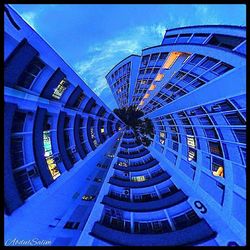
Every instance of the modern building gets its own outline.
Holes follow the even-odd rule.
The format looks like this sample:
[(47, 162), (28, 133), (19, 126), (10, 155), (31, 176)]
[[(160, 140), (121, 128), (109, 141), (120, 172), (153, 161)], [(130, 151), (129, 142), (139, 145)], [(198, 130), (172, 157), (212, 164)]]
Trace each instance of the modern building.
[(245, 27), (227, 26), (196, 26), (167, 30), (161, 45), (144, 49), (141, 56), (131, 55), (119, 63), (107, 74), (106, 78), (120, 108), (135, 105), (145, 113), (144, 118), (150, 118), (154, 126), (154, 138), (148, 147), (138, 142), (132, 129), (124, 124), (91, 90), (48, 44), (7, 5), (5, 9), (4, 56), (4, 157), (5, 245), (99, 246), (246, 246), (246, 33)]
[(117, 103), (119, 108), (123, 108), (124, 107), (126, 108), (132, 105), (132, 97), (134, 93), (135, 83), (139, 65), (140, 61), (140, 57), (136, 55), (131, 55), (123, 60), (115, 66), (112, 69), (106, 76), (106, 79), (109, 85)]
[[(60, 232), (55, 228), (58, 222), (65, 224), (61, 228), (71, 228), (70, 218), (84, 211), (86, 219), (93, 203), (85, 204), (81, 198), (85, 195), (86, 199), (97, 194), (113, 156), (115, 148), (123, 123), (63, 60), (12, 8), (6, 5), (4, 15), (4, 146), (4, 191), (5, 213), (5, 238), (7, 246), (13, 239), (24, 240), (36, 238), (50, 241), (52, 237), (57, 237), (65, 235), (65, 229)], [(76, 230), (69, 237), (76, 238), (80, 231)], [(80, 229), (82, 224), (78, 223)], [(71, 213), (71, 217), (66, 214)]]

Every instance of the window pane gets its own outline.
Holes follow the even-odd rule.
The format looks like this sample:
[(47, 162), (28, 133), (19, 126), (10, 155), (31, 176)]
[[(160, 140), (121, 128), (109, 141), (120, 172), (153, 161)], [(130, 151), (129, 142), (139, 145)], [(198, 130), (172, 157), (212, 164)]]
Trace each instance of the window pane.
[(230, 125), (244, 125), (245, 123), (245, 122), (240, 116), (238, 113), (235, 113), (231, 114), (225, 114), (225, 116), (227, 120)]
[(213, 142), (209, 141), (209, 145), (210, 151), (211, 153), (216, 155), (223, 156), (220, 144), (219, 142)]
[(225, 63), (221, 64), (212, 70), (214, 72), (221, 75), (222, 74), (223, 74), (228, 71), (232, 69), (233, 67), (227, 64), (223, 64)]
[(206, 58), (205, 61), (202, 62), (200, 66), (204, 67), (204, 68), (208, 69), (215, 65), (218, 61), (218, 60), (211, 58)]
[(237, 138), (240, 143), (246, 143), (246, 130), (240, 129), (235, 129), (233, 130)]
[(190, 61), (190, 63), (196, 64), (200, 62), (204, 57), (205, 56), (198, 55), (194, 55)]
[(206, 136), (209, 138), (216, 138), (214, 139), (218, 138), (217, 134), (215, 130), (216, 129), (204, 129), (205, 131)]

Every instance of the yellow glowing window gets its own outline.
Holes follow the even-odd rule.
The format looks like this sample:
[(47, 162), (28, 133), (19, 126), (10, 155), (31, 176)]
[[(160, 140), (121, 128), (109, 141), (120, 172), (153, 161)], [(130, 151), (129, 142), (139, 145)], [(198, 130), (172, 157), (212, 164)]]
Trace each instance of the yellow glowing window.
[(180, 52), (172, 52), (167, 58), (162, 68), (164, 69), (168, 69), (172, 67), (172, 66), (178, 58), (182, 53)]
[(53, 179), (55, 179), (60, 176), (60, 173), (55, 162), (54, 161), (53, 157), (46, 157), (46, 161), (50, 172)]
[(53, 179), (55, 179), (60, 176), (60, 173), (54, 160), (52, 150), (50, 135), (49, 131), (44, 131), (43, 134), (43, 140), (44, 150), (44, 154), (48, 168)]
[(224, 170), (222, 166), (219, 166), (217, 170), (216, 171), (212, 171), (212, 173), (214, 176), (218, 176), (223, 177), (224, 176), (224, 172), (223, 174)]
[(146, 99), (151, 95), (148, 93), (146, 93), (144, 97), (144, 99)]
[(101, 133), (104, 133), (104, 128), (101, 128)]
[(188, 146), (192, 147), (190, 148), (195, 148), (196, 146), (194, 136), (187, 135), (187, 142)]
[(94, 195), (84, 195), (82, 198), (82, 200), (89, 201), (93, 200), (95, 197)]
[(165, 74), (158, 73), (157, 77), (156, 75), (155, 81), (161, 81), (163, 79), (164, 75)]
[(144, 103), (144, 101), (142, 99), (139, 105), (143, 105)]
[(156, 85), (154, 84), (152, 84), (149, 89), (150, 90), (154, 90), (156, 87)]
[(145, 176), (134, 176), (133, 178), (132, 176), (132, 181), (135, 182), (141, 182), (146, 181), (146, 180)]

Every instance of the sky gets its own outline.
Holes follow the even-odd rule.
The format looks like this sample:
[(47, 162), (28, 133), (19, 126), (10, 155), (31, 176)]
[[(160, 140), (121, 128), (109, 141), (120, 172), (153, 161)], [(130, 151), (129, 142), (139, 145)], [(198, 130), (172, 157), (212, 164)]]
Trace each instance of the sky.
[(84, 81), (104, 102), (112, 110), (117, 107), (115, 100), (106, 81), (105, 76), (110, 70), (114, 66), (120, 61), (131, 54), (141, 54), (141, 49), (161, 44), (166, 29), (194, 25), (218, 24), (235, 25), (246, 25), (246, 5), (240, 4), (211, 4), (207, 5), (199, 4), (131, 4), (11, 4), (11, 7), (15, 9), (24, 20), (34, 28), (39, 34), (74, 70)]

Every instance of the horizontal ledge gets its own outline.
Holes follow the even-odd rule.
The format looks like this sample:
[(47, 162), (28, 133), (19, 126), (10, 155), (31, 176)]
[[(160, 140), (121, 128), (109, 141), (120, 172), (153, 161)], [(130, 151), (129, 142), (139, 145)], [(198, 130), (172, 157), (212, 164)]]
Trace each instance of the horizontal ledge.
[(118, 200), (109, 196), (105, 195), (101, 203), (107, 205), (117, 208), (122, 209), (127, 211), (140, 212), (153, 211), (168, 208), (178, 204), (188, 199), (188, 197), (180, 190), (177, 191), (177, 192), (171, 195), (164, 198), (152, 201), (140, 202), (130, 202)]
[(169, 179), (171, 177), (165, 172), (160, 175), (156, 177), (155, 177), (143, 182), (134, 182), (122, 180), (118, 179), (114, 177), (111, 177), (108, 183), (118, 186), (122, 187), (139, 188), (151, 186), (158, 184)]
[(210, 227), (204, 219), (193, 225), (180, 230), (175, 231), (167, 233), (157, 234), (141, 234), (129, 233), (120, 231), (107, 227), (103, 225), (98, 222), (95, 223), (90, 234), (95, 237), (105, 241), (116, 245), (133, 246), (168, 246), (193, 245), (215, 238), (216, 234)]
[(113, 167), (115, 168), (113, 169), (124, 171), (134, 172), (139, 171), (145, 170), (155, 166), (160, 163), (155, 159), (143, 165), (134, 166), (130, 166), (126, 167), (117, 165)]

